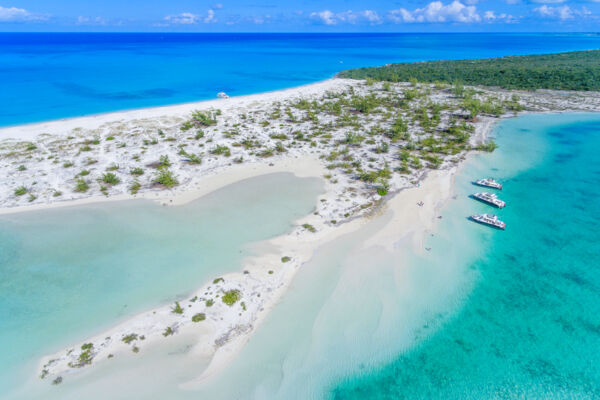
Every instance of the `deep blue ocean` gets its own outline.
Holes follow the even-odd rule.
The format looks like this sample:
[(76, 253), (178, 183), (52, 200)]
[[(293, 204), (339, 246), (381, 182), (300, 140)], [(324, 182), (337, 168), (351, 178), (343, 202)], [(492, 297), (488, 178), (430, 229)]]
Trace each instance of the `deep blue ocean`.
[(329, 78), (344, 69), (385, 64), (393, 62), (447, 59), (478, 58), (600, 48), (600, 36), (592, 34), (308, 34), (206, 34), (114, 33), (0, 33), (0, 126), (13, 125), (128, 109), (173, 104), (214, 98), (218, 92), (224, 91), (231, 95), (241, 95), (292, 87)]

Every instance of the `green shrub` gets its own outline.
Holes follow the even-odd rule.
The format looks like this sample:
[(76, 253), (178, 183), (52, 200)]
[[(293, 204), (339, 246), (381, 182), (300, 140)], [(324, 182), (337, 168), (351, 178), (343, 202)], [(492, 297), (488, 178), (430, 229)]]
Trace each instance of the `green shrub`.
[(159, 161), (158, 168), (167, 168), (171, 166), (172, 164), (169, 159), (167, 155), (162, 155), (161, 157), (160, 155)]
[(129, 344), (138, 339), (138, 335), (134, 333), (131, 333), (131, 334), (124, 336), (121, 339), (124, 343)]
[(241, 293), (239, 290), (233, 289), (228, 291), (227, 291), (223, 294), (222, 299), (223, 303), (224, 303), (229, 306), (231, 306), (237, 302), (241, 297)]
[(176, 302), (174, 307), (172, 308), (172, 312), (176, 314), (183, 314), (184, 309), (180, 306), (179, 302)]
[(192, 317), (192, 321), (194, 322), (198, 322), (203, 321), (206, 319), (206, 315), (203, 313), (197, 313)]
[(140, 176), (144, 174), (144, 172), (142, 168), (136, 167), (137, 168), (133, 168), (130, 172), (130, 174), (136, 176)]
[(286, 263), (290, 261), (291, 259), (291, 257), (287, 256), (285, 256), (281, 258), (281, 261), (284, 263)]
[(167, 337), (174, 334), (174, 330), (170, 326), (165, 329), (165, 331), (161, 334), (165, 337)]
[(118, 184), (120, 181), (120, 180), (114, 173), (108, 172), (110, 173), (105, 173), (102, 177), (102, 181), (107, 184), (112, 185)]
[(168, 188), (171, 188), (179, 184), (179, 182), (173, 172), (165, 168), (161, 168), (158, 172), (156, 178), (156, 182)]
[(17, 196), (21, 196), (26, 194), (28, 190), (25, 186), (21, 186), (16, 189), (15, 188), (14, 194)]
[(205, 301), (205, 305), (208, 307), (210, 307), (214, 305), (214, 300), (212, 299), (208, 299)]
[(226, 157), (227, 157), (231, 156), (231, 152), (229, 148), (229, 147), (223, 145), (219, 145), (209, 151), (211, 154), (218, 155), (222, 155)]
[(310, 224), (306, 223), (302, 225), (302, 227), (313, 233), (316, 232), (316, 228)]
[(131, 194), (137, 194), (139, 190), (141, 187), (141, 185), (139, 181), (135, 180), (136, 181), (132, 182), (129, 188)]

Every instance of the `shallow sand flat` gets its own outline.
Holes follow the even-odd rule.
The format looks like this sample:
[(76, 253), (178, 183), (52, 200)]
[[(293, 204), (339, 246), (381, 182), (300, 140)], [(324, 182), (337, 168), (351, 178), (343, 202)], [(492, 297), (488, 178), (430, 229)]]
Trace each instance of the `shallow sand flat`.
[[(291, 233), (263, 243), (263, 252), (244, 261), (243, 270), (252, 271), (249, 275), (241, 272), (227, 275), (223, 284), (216, 284), (216, 290), (238, 290), (242, 292), (249, 312), (242, 318), (232, 309), (221, 307), (213, 323), (214, 330), (197, 344), (201, 354), (212, 353), (212, 360), (204, 373), (190, 385), (200, 384), (217, 375), (238, 353), (258, 325), (279, 300), (300, 267), (313, 256), (316, 249), (342, 235), (354, 231), (367, 222), (368, 217), (382, 210), (381, 205), (393, 210), (394, 219), (382, 229), (376, 238), (390, 249), (400, 237), (410, 235), (416, 248), (422, 248), (423, 233), (434, 225), (436, 212), (452, 192), (452, 178), (457, 166), (467, 153), (454, 154), (445, 159), (440, 170), (427, 173), (423, 167), (407, 175), (395, 174), (390, 181), (391, 196), (381, 197), (372, 184), (364, 183), (353, 174), (327, 169), (324, 160), (353, 133), (349, 129), (343, 128), (335, 132), (334, 140), (325, 142), (322, 146), (290, 147), (289, 151), (268, 159), (255, 158), (240, 165), (233, 165), (229, 160), (216, 157), (209, 163), (203, 163), (198, 170), (186, 170), (187, 166), (177, 170), (189, 176), (182, 185), (172, 190), (158, 190), (150, 187), (136, 196), (155, 200), (165, 205), (183, 204), (226, 185), (251, 177), (274, 172), (290, 172), (302, 177), (326, 177), (326, 192), (319, 200), (315, 213), (299, 220)], [(169, 119), (170, 129), (179, 132), (179, 126), (192, 110), (217, 107), (222, 110), (225, 121), (251, 110), (264, 117), (274, 102), (296, 100), (305, 96), (319, 96), (329, 90), (357, 90), (364, 94), (377, 89), (369, 88), (355, 81), (333, 79), (294, 89), (229, 99), (139, 110), (8, 128), (0, 131), (9, 137), (34, 138), (39, 134), (64, 135), (79, 128), (96, 129), (106, 124), (154, 119)], [(130, 348), (117, 340), (106, 340), (107, 335), (120, 338), (133, 330), (149, 339), (147, 343), (161, 340), (164, 328), (175, 324), (181, 334), (189, 328), (189, 313), (184, 313), (185, 321), (175, 320), (168, 305), (149, 313), (137, 316), (112, 329), (86, 341), (94, 344), (94, 364)], [(75, 372), (69, 364), (77, 361), (80, 351), (64, 351), (43, 359), (39, 367), (50, 378)], [(82, 196), (75, 200), (55, 201), (0, 209), (4, 213), (83, 203), (131, 198), (129, 194), (115, 192), (108, 197)], [(376, 169), (395, 161), (395, 152), (380, 152), (348, 144), (346, 149), (350, 156), (373, 164), (368, 168)], [(540, 111), (545, 111), (544, 107), (597, 107), (596, 103), (587, 104), (582, 97), (561, 99), (555, 94), (542, 94)], [(484, 116), (472, 122), (471, 146), (483, 143), (496, 118)], [(270, 265), (280, 265), (283, 254), (292, 258), (276, 274), (270, 273)], [(422, 136), (423, 130), (413, 121), (407, 135)], [(256, 133), (264, 140), (271, 140), (274, 134), (260, 127)], [(449, 93), (438, 93), (433, 97), (440, 101), (456, 101)], [(445, 111), (440, 129), (446, 129), (453, 114)], [(191, 307), (190, 312), (202, 311), (201, 307), (182, 301), (182, 305)], [(400, 94), (407, 90), (407, 84), (400, 84), (392, 90)], [(530, 105), (539, 100), (535, 95), (526, 95)], [(324, 122), (331, 127), (336, 118), (326, 117)], [(226, 121), (217, 135), (225, 133), (229, 125)], [(251, 296), (258, 292), (267, 294), (259, 299)], [(374, 122), (367, 116), (364, 120), (373, 128)], [(506, 99), (511, 92), (498, 91)], [(197, 294), (205, 292), (210, 284), (206, 284)], [(309, 121), (300, 129), (311, 129)], [(415, 205), (420, 201), (425, 202), (421, 208)], [(424, 86), (424, 91), (431, 90), (432, 86)], [(497, 93), (489, 90), (484, 96)], [(157, 158), (160, 152), (151, 155)]]

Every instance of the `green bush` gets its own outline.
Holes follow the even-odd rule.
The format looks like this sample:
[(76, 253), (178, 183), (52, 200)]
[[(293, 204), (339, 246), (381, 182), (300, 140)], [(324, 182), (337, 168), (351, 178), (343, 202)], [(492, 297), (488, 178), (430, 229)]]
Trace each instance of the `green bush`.
[(173, 329), (170, 326), (166, 328), (162, 334), (165, 337), (167, 337), (174, 334), (175, 333)]
[(209, 151), (211, 154), (218, 155), (222, 155), (226, 157), (227, 157), (231, 156), (231, 152), (229, 148), (229, 147), (223, 145), (219, 145)]
[(89, 185), (88, 184), (85, 180), (81, 179), (78, 179), (76, 183), (75, 189), (75, 192), (81, 192), (79, 193), (85, 192), (89, 189)]
[(176, 302), (174, 307), (172, 309), (172, 313), (179, 314), (183, 314), (184, 310), (183, 309), (180, 305), (179, 302)]
[(223, 303), (224, 303), (229, 306), (231, 306), (237, 302), (241, 297), (241, 293), (239, 290), (233, 289), (228, 291), (227, 291), (223, 294), (222, 299)]
[(136, 181), (132, 182), (129, 188), (131, 194), (137, 194), (139, 190), (141, 187), (141, 185), (139, 181), (135, 180)]
[(156, 178), (156, 182), (168, 188), (171, 188), (179, 184), (179, 182), (173, 172), (165, 168), (161, 168), (160, 170), (159, 168)]
[(28, 190), (25, 186), (21, 186), (16, 189), (15, 188), (14, 194), (17, 196), (21, 196), (26, 194)]
[(138, 339), (138, 335), (134, 333), (131, 333), (131, 334), (124, 336), (121, 339), (124, 343), (129, 344)]
[(115, 185), (119, 183), (121, 181), (120, 180), (114, 173), (108, 172), (110, 173), (105, 173), (102, 177), (102, 181), (107, 184), (111, 185)]
[(198, 322), (203, 321), (206, 319), (206, 315), (203, 313), (197, 313), (192, 317), (192, 321), (194, 322)]
[(310, 224), (306, 223), (302, 225), (302, 227), (313, 233), (316, 232), (316, 228)]
[(160, 155), (159, 161), (158, 168), (167, 168), (171, 166), (172, 164), (170, 161), (168, 156), (166, 155), (162, 155), (161, 157)]

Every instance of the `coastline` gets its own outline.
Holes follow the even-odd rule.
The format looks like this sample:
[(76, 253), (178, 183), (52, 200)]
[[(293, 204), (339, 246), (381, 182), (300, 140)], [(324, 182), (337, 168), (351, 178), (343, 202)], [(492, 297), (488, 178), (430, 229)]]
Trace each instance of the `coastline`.
[(69, 131), (82, 128), (91, 129), (96, 129), (105, 124), (115, 122), (164, 117), (184, 117), (196, 110), (203, 110), (213, 108), (219, 108), (223, 110), (232, 109), (247, 106), (256, 101), (276, 101), (284, 98), (309, 96), (336, 89), (339, 82), (349, 82), (349, 79), (331, 78), (324, 80), (290, 88), (230, 97), (225, 99), (221, 98), (154, 107), (139, 108), (110, 112), (24, 124), (0, 127), (0, 141), (7, 139), (14, 139), (31, 140), (42, 134), (59, 135), (64, 135)]
[[(424, 234), (435, 227), (436, 213), (452, 195), (454, 176), (472, 151), (460, 152), (453, 160), (444, 160), (440, 169), (428, 171), (422, 168), (411, 172), (408, 176), (392, 177), (389, 195), (379, 195), (373, 184), (364, 184), (352, 176), (333, 173), (323, 160), (324, 154), (306, 147), (290, 146), (286, 153), (265, 159), (255, 157), (239, 165), (216, 157), (214, 163), (204, 164), (173, 190), (150, 189), (134, 196), (126, 193), (112, 193), (108, 196), (86, 195), (58, 201), (52, 200), (31, 205), (0, 207), (0, 214), (6, 214), (107, 201), (116, 201), (137, 198), (150, 199), (165, 205), (184, 204), (220, 188), (248, 178), (276, 172), (290, 172), (300, 177), (324, 177), (326, 192), (317, 204), (315, 213), (296, 221), (297, 226), (289, 233), (262, 243), (269, 251), (244, 260), (240, 272), (219, 277), (212, 283), (206, 283), (192, 295), (198, 300), (205, 293), (220, 294), (233, 290), (239, 291), (243, 300), (243, 314), (238, 301), (233, 308), (218, 302), (209, 311), (200, 301), (182, 300), (183, 313), (173, 314), (170, 304), (138, 315), (82, 343), (93, 343), (90, 362), (77, 366), (84, 349), (78, 350), (81, 345), (44, 357), (40, 362), (42, 377), (49, 380), (72, 374), (92, 363), (102, 362), (126, 351), (139, 350), (165, 338), (165, 329), (170, 328), (176, 334), (197, 333), (198, 327), (190, 318), (197, 313), (206, 313), (206, 320), (194, 352), (211, 358), (211, 362), (199, 378), (188, 384), (195, 386), (215, 376), (233, 360), (272, 308), (279, 302), (299, 268), (308, 261), (319, 247), (344, 234), (355, 231), (373, 214), (392, 208), (395, 217), (377, 236), (389, 247), (401, 237), (412, 235), (415, 248), (421, 248)], [(228, 119), (243, 110), (258, 110), (264, 115), (276, 101), (293, 101), (322, 95), (329, 90), (366, 90), (361, 82), (337, 79), (329, 80), (292, 89), (234, 98), (116, 113), (29, 125), (20, 133), (18, 127), (0, 129), (0, 134), (21, 134), (20, 139), (36, 137), (44, 133), (63, 137), (84, 125), (93, 132), (105, 124), (145, 124), (149, 118), (159, 118), (158, 127), (166, 121), (177, 128), (184, 120), (184, 116), (197, 109), (208, 110), (218, 105)], [(496, 121), (514, 114), (504, 114), (498, 117), (483, 116), (473, 123), (474, 131), (468, 141), (473, 146), (483, 144)], [(126, 344), (121, 339), (134, 333), (137, 338)], [(360, 148), (350, 148), (351, 155), (362, 156)], [(380, 155), (378, 161), (387, 166), (387, 155)], [(409, 84), (398, 84), (398, 90), (407, 90)], [(261, 139), (267, 140), (268, 135), (261, 131)], [(532, 112), (549, 112), (542, 107)], [(322, 151), (331, 150), (331, 146), (324, 145)], [(282, 262), (283, 256), (291, 258), (289, 262)], [(425, 202), (421, 208), (415, 204), (420, 201)], [(506, 97), (511, 93), (498, 91)], [(453, 117), (449, 112), (443, 118)], [(268, 296), (256, 296), (257, 292)]]
[[(208, 366), (196, 379), (183, 385), (184, 388), (192, 388), (216, 376), (233, 361), (256, 330), (285, 294), (298, 270), (309, 261), (318, 248), (344, 235), (355, 231), (368, 222), (369, 216), (352, 220), (340, 226), (325, 228), (314, 234), (308, 234), (296, 228), (290, 233), (257, 244), (258, 247), (272, 250), (244, 259), (240, 272), (222, 275), (222, 284), (206, 283), (189, 296), (200, 297), (208, 291), (229, 290), (234, 289), (246, 293), (259, 291), (268, 295), (255, 302), (247, 296), (243, 295), (248, 313), (240, 319), (236, 310), (229, 309), (218, 301), (212, 306), (213, 318), (203, 306), (199, 308), (189, 300), (179, 301), (184, 310), (183, 316), (172, 315), (172, 303), (132, 317), (112, 328), (87, 339), (82, 343), (94, 343), (94, 363), (107, 361), (131, 350), (131, 346), (122, 342), (121, 338), (132, 333), (145, 337), (143, 341), (134, 341), (140, 350), (164, 340), (163, 333), (164, 327), (173, 326), (177, 335), (193, 335), (197, 338), (195, 347), (192, 351), (195, 356), (210, 358)], [(430, 172), (418, 186), (405, 189), (390, 197), (376, 213), (393, 210), (393, 217), (376, 236), (382, 245), (391, 246), (404, 237), (412, 236), (416, 250), (426, 233), (434, 229), (438, 212), (452, 195), (452, 183), (458, 168)], [(70, 367), (67, 363), (77, 361), (77, 352), (61, 351), (40, 359), (39, 371), (47, 370), (47, 377), (67, 377), (78, 372), (78, 368)], [(204, 311), (208, 317), (199, 326), (191, 321), (190, 317), (199, 311)], [(283, 253), (292, 259), (273, 275), (268, 273), (281, 263), (280, 258)], [(319, 217), (310, 215), (300, 220), (296, 224), (315, 222)], [(425, 201), (422, 207), (417, 206), (418, 201)], [(214, 344), (226, 338), (222, 345)], [(313, 169), (315, 164), (307, 163)]]

